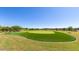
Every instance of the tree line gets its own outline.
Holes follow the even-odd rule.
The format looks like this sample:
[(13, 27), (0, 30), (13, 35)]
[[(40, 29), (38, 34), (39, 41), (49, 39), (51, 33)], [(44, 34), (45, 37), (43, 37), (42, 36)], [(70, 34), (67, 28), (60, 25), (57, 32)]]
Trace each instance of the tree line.
[(6, 26), (0, 26), (0, 31), (3, 32), (17, 32), (21, 30), (22, 29), (24, 29), (22, 27), (18, 26), (10, 26), (12, 27)]
[(79, 28), (74, 28), (71, 26), (67, 28), (41, 28), (43, 29), (37, 28), (24, 28), (20, 26), (10, 26), (12, 27), (6, 26), (0, 26), (0, 31), (3, 32), (18, 32), (22, 30), (56, 30), (57, 32), (57, 30), (70, 31), (75, 31), (79, 30)]
[(42, 29), (36, 28), (29, 28), (29, 30), (57, 30), (55, 31), (59, 30), (68, 31), (75, 31), (79, 30), (79, 28), (74, 28), (71, 26), (67, 27), (69, 28), (40, 28)]

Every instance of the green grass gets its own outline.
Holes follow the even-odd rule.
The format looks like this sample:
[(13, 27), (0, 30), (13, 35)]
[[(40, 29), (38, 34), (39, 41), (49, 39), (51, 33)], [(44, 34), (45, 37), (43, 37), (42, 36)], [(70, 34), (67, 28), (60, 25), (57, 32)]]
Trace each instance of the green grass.
[[(78, 32), (70, 31), (72, 32), (66, 31), (57, 31), (60, 33), (65, 33), (69, 35), (70, 36), (71, 35), (75, 37), (77, 39), (75, 41), (61, 42), (52, 42), (38, 41), (31, 39), (25, 38), (24, 35), (27, 36), (25, 34), (27, 33), (25, 32), (32, 33), (39, 34), (37, 33), (43, 34), (56, 34), (54, 32), (50, 31), (48, 31), (46, 30), (46, 33), (45, 32), (45, 31), (30, 31), (22, 32), (24, 31), (20, 32), (18, 32), (14, 33), (16, 32), (11, 33), (7, 34), (9, 33), (0, 33), (0, 51), (8, 51), (6, 50), (11, 51), (79, 51), (79, 32), (77, 31)], [(51, 33), (48, 33), (49, 32)]]
[(48, 33), (48, 30), (46, 34), (45, 32), (47, 31), (42, 32), (42, 30), (40, 34), (39, 32), (41, 31), (36, 32), (38, 31), (35, 31), (31, 32), (33, 31), (30, 31), (26, 32), (13, 32), (9, 34), (18, 35), (25, 37), (29, 39), (40, 41), (47, 42), (68, 42), (76, 40), (76, 38), (70, 35), (60, 32), (55, 32), (57, 31), (53, 32), (53, 31)]

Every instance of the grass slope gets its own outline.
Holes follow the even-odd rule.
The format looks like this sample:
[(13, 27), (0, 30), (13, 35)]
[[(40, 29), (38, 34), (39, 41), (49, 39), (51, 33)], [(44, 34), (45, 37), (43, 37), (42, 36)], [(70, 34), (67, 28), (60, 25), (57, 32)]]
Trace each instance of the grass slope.
[(29, 32), (21, 32), (11, 33), (11, 34), (23, 36), (29, 39), (40, 41), (49, 42), (65, 42), (74, 41), (76, 38), (67, 34), (60, 32), (56, 32), (56, 31), (53, 33), (48, 32), (50, 33), (46, 32), (48, 33), (43, 32), (45, 33), (41, 33), (37, 32), (39, 33), (35, 32), (36, 33), (32, 32), (33, 33)]

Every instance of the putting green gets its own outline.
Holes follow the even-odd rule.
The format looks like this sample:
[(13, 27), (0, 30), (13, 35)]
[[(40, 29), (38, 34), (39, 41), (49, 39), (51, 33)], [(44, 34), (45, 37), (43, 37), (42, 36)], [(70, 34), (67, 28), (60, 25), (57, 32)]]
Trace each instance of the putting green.
[(49, 42), (68, 42), (76, 40), (76, 38), (72, 36), (61, 32), (56, 32), (56, 31), (53, 33), (48, 34), (50, 33), (41, 33), (37, 32), (39, 33), (35, 32), (36, 33), (32, 32), (20, 32), (14, 33), (16, 32), (11, 33), (11, 34), (23, 36), (29, 39), (40, 41)]

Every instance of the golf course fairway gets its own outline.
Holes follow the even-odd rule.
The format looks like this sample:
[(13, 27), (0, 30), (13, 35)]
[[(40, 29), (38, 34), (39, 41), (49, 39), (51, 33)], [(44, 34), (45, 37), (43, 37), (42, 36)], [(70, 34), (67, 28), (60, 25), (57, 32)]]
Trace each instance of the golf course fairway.
[(48, 33), (43, 32), (45, 33), (41, 32), (43, 33), (35, 32), (35, 34), (33, 30), (33, 32), (28, 32), (30, 31), (26, 32), (11, 32), (10, 34), (22, 36), (29, 39), (38, 41), (49, 42), (70, 42), (76, 40), (76, 38), (70, 35), (60, 32), (54, 31), (55, 32), (51, 31), (53, 32), (51, 33), (46, 32)]

